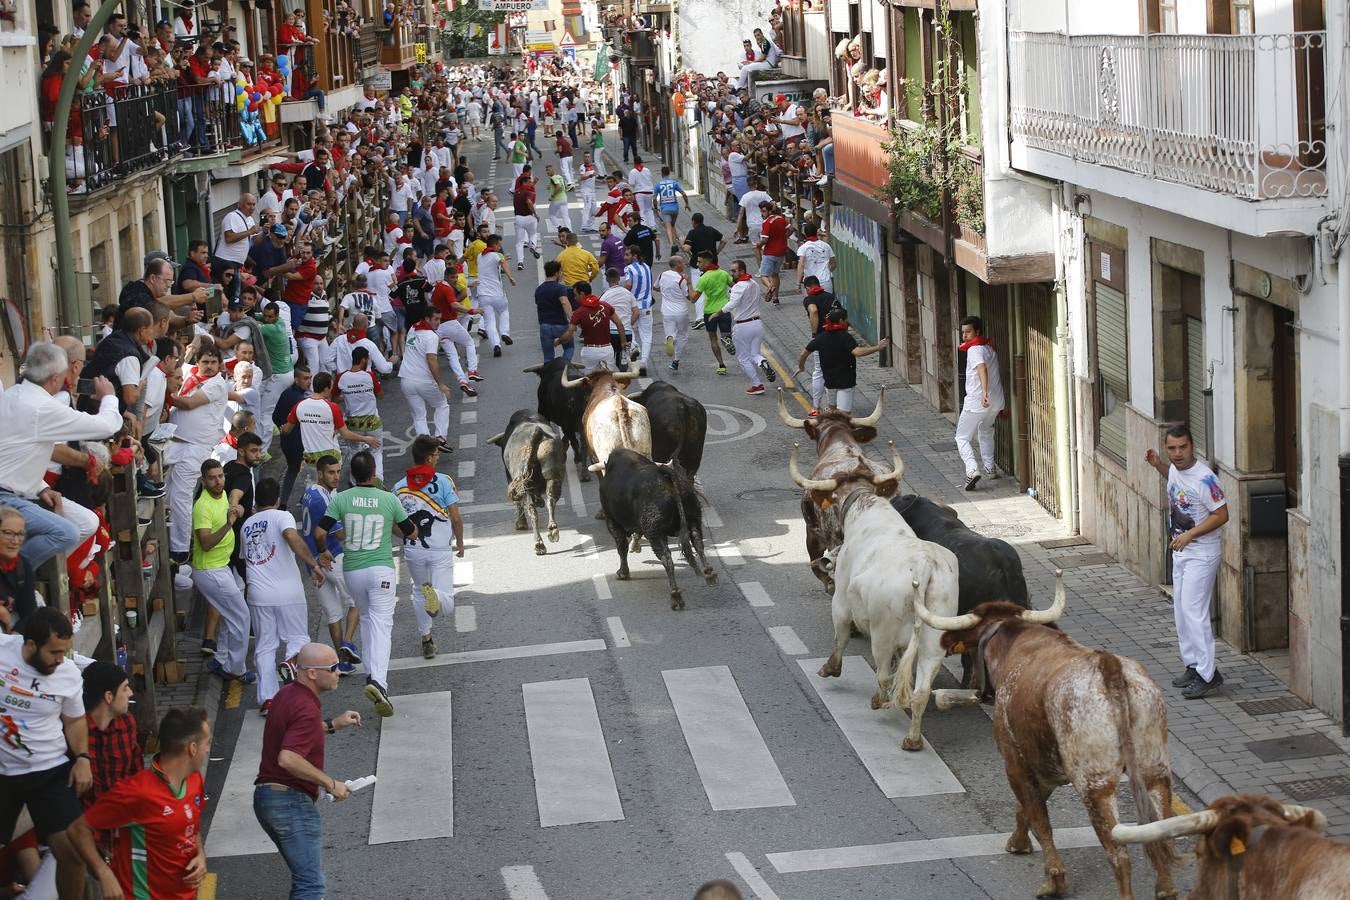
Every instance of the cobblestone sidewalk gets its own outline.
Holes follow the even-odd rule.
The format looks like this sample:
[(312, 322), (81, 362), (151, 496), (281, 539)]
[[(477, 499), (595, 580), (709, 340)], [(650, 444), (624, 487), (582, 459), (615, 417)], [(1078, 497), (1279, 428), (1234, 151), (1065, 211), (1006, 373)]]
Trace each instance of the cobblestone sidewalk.
[[(1328, 835), (1350, 839), (1350, 743), (1328, 716), (1294, 698), (1281, 678), (1254, 656), (1241, 654), (1220, 640), (1216, 655), (1226, 683), (1216, 695), (1187, 702), (1169, 682), (1179, 668), (1170, 598), (1082, 539), (1070, 536), (1065, 528), (1009, 478), (982, 482), (977, 492), (963, 491), (964, 471), (953, 442), (954, 420), (937, 412), (893, 370), (878, 367), (873, 356), (859, 363), (859, 410), (870, 410), (880, 386), (887, 386), (887, 402), (880, 433), (895, 442), (906, 462), (904, 489), (955, 507), (964, 522), (984, 534), (1008, 540), (1020, 552), (1034, 605), (1046, 606), (1053, 594), (1055, 569), (1063, 569), (1069, 604), (1061, 625), (1078, 640), (1137, 660), (1147, 667), (1168, 700), (1170, 745), (1174, 775), (1205, 803), (1234, 792), (1257, 792), (1319, 808), (1329, 817)], [(781, 308), (765, 310), (767, 348), (789, 372), (808, 336), (794, 277), (784, 272)], [(692, 193), (691, 208), (704, 214), (706, 222), (729, 236), (733, 229), (720, 210)], [(753, 258), (750, 246), (729, 244), (723, 260)], [(628, 171), (614, 151), (606, 149), (609, 170)], [(645, 151), (644, 160), (658, 170), (662, 163), (654, 152)], [(607, 146), (619, 147), (617, 131), (611, 131)]]

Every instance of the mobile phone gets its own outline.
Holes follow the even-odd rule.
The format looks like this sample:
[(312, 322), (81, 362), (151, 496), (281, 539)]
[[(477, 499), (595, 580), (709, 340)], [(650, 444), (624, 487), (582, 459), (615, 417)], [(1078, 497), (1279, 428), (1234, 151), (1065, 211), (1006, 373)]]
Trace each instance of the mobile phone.
[(93, 394), (93, 380), (89, 378), (79, 378), (77, 382), (76, 393), (83, 396), (89, 396)]

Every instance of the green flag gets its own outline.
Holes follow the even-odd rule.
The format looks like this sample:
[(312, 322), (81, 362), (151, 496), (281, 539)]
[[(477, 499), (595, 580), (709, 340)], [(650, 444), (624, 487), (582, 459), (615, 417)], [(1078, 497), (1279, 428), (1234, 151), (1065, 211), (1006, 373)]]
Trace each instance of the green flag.
[(593, 76), (594, 80), (598, 82), (603, 80), (608, 76), (609, 70), (608, 59), (609, 61), (609, 50), (607, 44), (602, 43), (597, 54)]

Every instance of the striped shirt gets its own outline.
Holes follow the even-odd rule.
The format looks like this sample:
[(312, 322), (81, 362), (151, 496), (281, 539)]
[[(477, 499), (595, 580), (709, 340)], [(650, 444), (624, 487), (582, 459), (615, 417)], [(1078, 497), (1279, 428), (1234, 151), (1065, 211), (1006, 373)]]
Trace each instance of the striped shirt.
[(650, 310), (652, 301), (651, 290), (651, 267), (639, 259), (625, 267), (624, 276), (630, 290), (638, 302), (640, 310), (644, 312)]
[(326, 339), (332, 319), (331, 307), (327, 298), (319, 293), (312, 293), (302, 319), (296, 331), (296, 337), (307, 337), (322, 340)]

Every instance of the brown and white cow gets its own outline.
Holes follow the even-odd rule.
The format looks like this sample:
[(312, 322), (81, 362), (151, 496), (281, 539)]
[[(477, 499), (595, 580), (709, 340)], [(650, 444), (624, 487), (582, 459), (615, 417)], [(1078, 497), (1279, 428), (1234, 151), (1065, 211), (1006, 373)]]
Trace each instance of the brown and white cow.
[(579, 378), (571, 379), (564, 374), (560, 382), (565, 389), (586, 391), (588, 397), (582, 419), (583, 430), (592, 460), (589, 469), (603, 476), (609, 455), (615, 448), (622, 447), (632, 450), (650, 459), (652, 451), (651, 432), (647, 411), (642, 405), (625, 396), (623, 392), (629, 383), (638, 376), (636, 371), (617, 373), (601, 368)]
[(1327, 818), (1317, 809), (1284, 803), (1264, 795), (1236, 795), (1220, 798), (1204, 810), (1147, 824), (1115, 826), (1111, 834), (1120, 843), (1147, 843), (1197, 835), (1198, 885), (1189, 892), (1187, 900), (1344, 900), (1350, 896), (1350, 845), (1323, 837)]
[[(873, 440), (878, 435), (875, 427), (883, 412), (885, 389), (881, 387), (875, 409), (866, 417), (856, 418), (836, 409), (823, 410), (819, 416), (803, 419), (791, 417), (786, 410), (783, 388), (778, 391), (778, 413), (781, 420), (790, 427), (804, 430), (809, 438), (816, 442), (817, 461), (810, 474), (811, 480), (822, 480), (857, 474), (884, 475), (884, 469), (863, 455), (862, 445)], [(842, 521), (831, 506), (819, 506), (806, 491), (801, 501), (801, 511), (806, 527), (806, 543), (812, 571), (830, 594), (834, 593), (834, 582), (826, 555), (839, 547), (843, 540)], [(898, 490), (898, 481), (891, 492)]]
[[(1085, 803), (1091, 823), (1114, 871), (1119, 898), (1132, 899), (1130, 852), (1111, 835), (1117, 823), (1116, 789), (1122, 770), (1128, 774), (1140, 823), (1154, 822), (1171, 807), (1171, 783), (1167, 744), (1167, 709), (1161, 692), (1139, 662), (1079, 644), (1054, 626), (1066, 606), (1062, 573), (1057, 571), (1056, 598), (1047, 611), (1027, 610), (1005, 601), (985, 602), (968, 614), (957, 616), (934, 615), (920, 601), (915, 610), (924, 623), (943, 632), (941, 645), (954, 654), (975, 647), (980, 673), (995, 695), (993, 718), (994, 734), (1017, 805), (1016, 827), (1005, 848), (1011, 853), (1031, 853), (1030, 830), (1044, 850), (1046, 879), (1036, 896), (1062, 896), (1068, 889), (1064, 862), (1054, 844), (1046, 802), (1055, 787), (1071, 783)], [(1176, 857), (1170, 843), (1154, 843), (1146, 851), (1156, 871), (1155, 897), (1167, 899), (1177, 896), (1170, 868)]]

